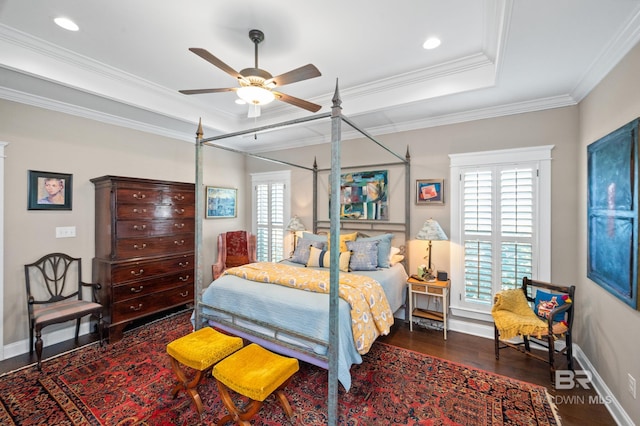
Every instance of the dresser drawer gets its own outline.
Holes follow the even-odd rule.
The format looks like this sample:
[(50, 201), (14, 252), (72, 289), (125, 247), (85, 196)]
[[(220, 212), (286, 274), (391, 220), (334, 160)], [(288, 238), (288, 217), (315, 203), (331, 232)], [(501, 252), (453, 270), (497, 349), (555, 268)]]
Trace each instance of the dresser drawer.
[(116, 244), (115, 253), (116, 258), (120, 259), (144, 257), (158, 255), (168, 255), (194, 251), (194, 234), (185, 234), (183, 235), (158, 237), (152, 238), (128, 238), (117, 240)]
[(156, 205), (150, 204), (119, 204), (116, 208), (116, 220), (133, 220), (166, 219), (195, 218), (195, 205), (191, 204), (177, 205), (172, 205), (160, 204)]
[(183, 219), (167, 219), (145, 220), (125, 220), (116, 222), (116, 234), (117, 238), (156, 236), (187, 233), (193, 233), (195, 229), (195, 220), (192, 218), (185, 218)]
[(159, 260), (153, 260), (123, 263), (113, 267), (111, 274), (111, 283), (118, 284), (147, 278), (177, 272), (185, 272), (193, 275), (194, 267), (194, 255), (186, 255), (168, 258), (163, 258)]
[(138, 297), (119, 302), (113, 303), (112, 308), (112, 323), (117, 323), (131, 320), (169, 308), (193, 302), (194, 298), (193, 284), (188, 284), (183, 286)]
[(150, 185), (148, 186), (140, 186), (128, 188), (128, 187), (123, 188), (121, 187), (117, 188), (115, 192), (116, 196), (116, 204), (161, 204), (163, 197), (163, 192), (156, 186)]
[(115, 285), (112, 287), (113, 295), (113, 301), (117, 303), (129, 299), (148, 295), (155, 292), (168, 290), (188, 284), (193, 284), (194, 280), (193, 270), (180, 273), (165, 275), (158, 277), (135, 281), (131, 281), (125, 284)]

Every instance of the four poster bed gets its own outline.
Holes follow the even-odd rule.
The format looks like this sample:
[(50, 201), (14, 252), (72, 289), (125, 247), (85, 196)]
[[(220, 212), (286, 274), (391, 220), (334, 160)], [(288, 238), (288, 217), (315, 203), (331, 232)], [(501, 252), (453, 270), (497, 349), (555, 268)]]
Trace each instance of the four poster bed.
[[(199, 125), (196, 146), (196, 292), (194, 323), (197, 329), (207, 323), (279, 353), (297, 358), (329, 370), (329, 424), (337, 411), (337, 380), (348, 390), (351, 384), (350, 365), (359, 363), (377, 336), (388, 333), (394, 314), (405, 304), (407, 273), (403, 263), (389, 262), (392, 237), (398, 237), (406, 248), (409, 237), (410, 165), (408, 152), (403, 158), (389, 150), (341, 114), (339, 94), (336, 86), (332, 112), (241, 132), (204, 139)], [(323, 262), (307, 265), (310, 261), (295, 261), (297, 251), (291, 259), (270, 265), (254, 264), (233, 268), (209, 285), (203, 283), (202, 222), (205, 209), (201, 150), (204, 145), (235, 151), (212, 142), (225, 138), (322, 119), (331, 119), (332, 148), (331, 169), (318, 170), (316, 163), (310, 168), (245, 153), (247, 155), (311, 171), (313, 175), (313, 233), (303, 234), (303, 241), (324, 239), (325, 246), (313, 244), (307, 247), (310, 253), (300, 253), (310, 259), (320, 251), (317, 247), (344, 247), (340, 235), (347, 231), (358, 234), (348, 242), (350, 248), (363, 243), (369, 253), (376, 249), (378, 263), (375, 268), (346, 273), (339, 250), (331, 250), (323, 259), (329, 267)], [(340, 220), (338, 193), (340, 171), (385, 166), (404, 167), (404, 222)], [(340, 159), (341, 125), (342, 121), (400, 160), (392, 163), (368, 165), (341, 168)], [(318, 220), (318, 173), (329, 172), (330, 202), (329, 220)], [(366, 291), (365, 296), (352, 294), (348, 303), (344, 293), (357, 287)], [(353, 299), (361, 299), (367, 302), (364, 307)], [(314, 288), (327, 291), (315, 293)], [(257, 267), (267, 266), (266, 271)]]

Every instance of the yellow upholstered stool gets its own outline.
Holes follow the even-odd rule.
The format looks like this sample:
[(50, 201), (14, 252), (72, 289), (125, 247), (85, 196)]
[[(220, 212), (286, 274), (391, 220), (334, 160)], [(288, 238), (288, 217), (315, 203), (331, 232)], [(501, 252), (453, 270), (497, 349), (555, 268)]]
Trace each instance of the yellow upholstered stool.
[[(210, 327), (205, 327), (173, 341), (167, 345), (167, 352), (170, 358), (172, 368), (178, 378), (178, 382), (171, 392), (174, 398), (180, 390), (184, 390), (189, 395), (196, 405), (199, 415), (203, 412), (202, 402), (196, 388), (206, 373), (217, 362), (241, 348), (243, 344), (242, 338), (229, 336), (219, 332)], [(195, 370), (196, 374), (192, 380), (188, 378), (181, 364)]]
[[(267, 397), (274, 392), (288, 417), (292, 417), (293, 411), (284, 393), (284, 389), (289, 382), (292, 376), (299, 368), (298, 360), (273, 353), (255, 344), (250, 344), (215, 365), (213, 369), (213, 375), (216, 379), (222, 400), (230, 413), (217, 422), (218, 426), (223, 425), (232, 420), (239, 425), (249, 425), (249, 419), (258, 412)], [(242, 408), (236, 407), (229, 393), (229, 389), (249, 398), (250, 402)]]

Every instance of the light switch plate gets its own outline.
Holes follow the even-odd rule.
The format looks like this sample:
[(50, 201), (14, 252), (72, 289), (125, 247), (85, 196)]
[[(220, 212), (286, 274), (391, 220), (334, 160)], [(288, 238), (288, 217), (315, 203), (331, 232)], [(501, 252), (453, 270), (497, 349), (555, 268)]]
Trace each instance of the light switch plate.
[(67, 238), (76, 237), (76, 227), (74, 226), (68, 226), (66, 227), (56, 227), (56, 238)]

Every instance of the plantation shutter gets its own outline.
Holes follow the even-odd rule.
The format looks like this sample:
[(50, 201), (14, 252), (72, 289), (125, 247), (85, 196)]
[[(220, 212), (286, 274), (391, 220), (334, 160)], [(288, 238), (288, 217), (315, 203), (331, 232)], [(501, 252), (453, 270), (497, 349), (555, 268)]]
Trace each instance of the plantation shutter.
[(279, 174), (268, 173), (251, 175), (254, 188), (254, 229), (257, 239), (257, 261), (278, 262), (284, 258), (284, 238), (285, 218), (289, 216), (289, 196), (288, 191), (289, 173)]
[(496, 292), (519, 287), (524, 276), (532, 277), (534, 272), (533, 250), (534, 232), (534, 202), (535, 172), (534, 165), (509, 165), (467, 170), (461, 174), (462, 190), (462, 206), (464, 273), (464, 297), (466, 302), (491, 305)]

